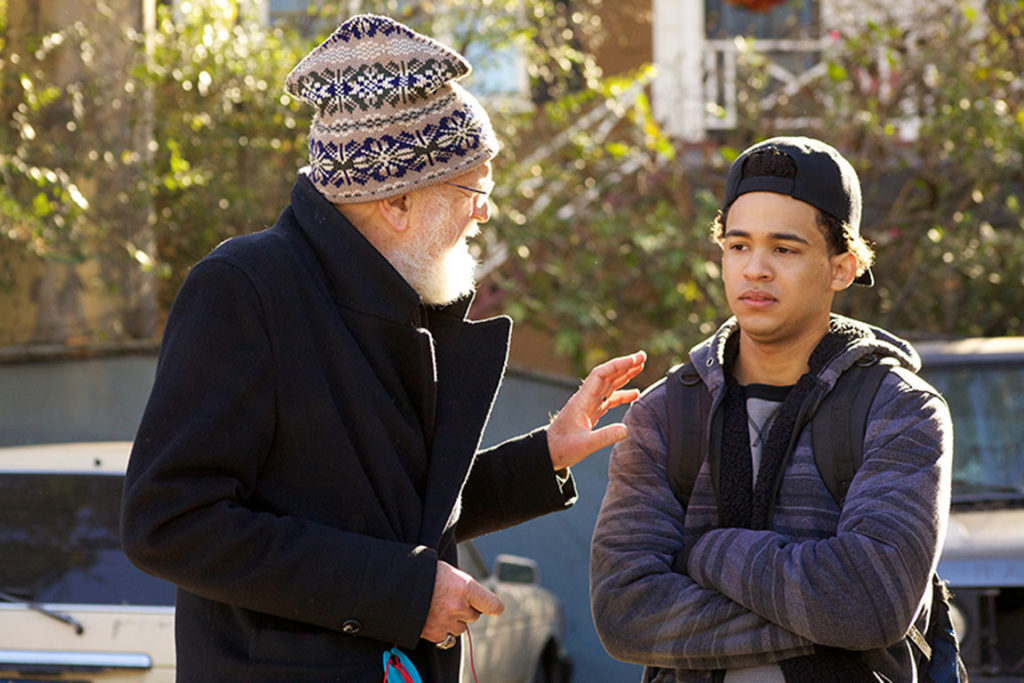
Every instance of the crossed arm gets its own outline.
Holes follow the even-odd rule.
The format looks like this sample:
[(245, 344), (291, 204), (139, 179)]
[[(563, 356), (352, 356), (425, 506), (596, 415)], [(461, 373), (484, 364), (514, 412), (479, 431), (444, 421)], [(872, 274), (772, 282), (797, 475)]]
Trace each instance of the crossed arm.
[[(685, 539), (691, 545), (686, 574), (672, 572), (672, 563), (684, 544), (684, 512), (666, 483), (663, 420), (651, 393), (633, 406), (626, 420), (631, 436), (613, 451), (609, 486), (594, 535), (591, 584), (594, 619), (608, 652), (620, 659), (667, 668), (720, 669), (770, 662), (810, 652), (816, 643), (860, 650), (884, 647), (901, 639), (916, 615), (937, 554), (948, 502), (950, 438), (948, 411), (940, 398), (921, 392), (890, 392), (882, 398), (880, 410), (900, 418), (900, 429), (892, 429), (892, 417), (870, 424), (865, 446), (866, 461), (856, 477), (834, 535), (791, 539), (773, 530), (715, 529)], [(704, 486), (711, 487), (705, 471)]]
[(650, 407), (657, 394), (650, 394), (632, 407), (625, 420), (631, 436), (614, 448), (609, 471), (609, 484), (595, 528), (591, 554), (591, 598), (595, 625), (606, 650), (617, 659), (664, 668), (713, 669), (750, 665), (811, 652), (812, 643), (757, 615), (715, 589), (702, 587), (688, 576), (674, 572), (671, 565), (684, 544), (684, 513), (666, 481), (664, 426)]

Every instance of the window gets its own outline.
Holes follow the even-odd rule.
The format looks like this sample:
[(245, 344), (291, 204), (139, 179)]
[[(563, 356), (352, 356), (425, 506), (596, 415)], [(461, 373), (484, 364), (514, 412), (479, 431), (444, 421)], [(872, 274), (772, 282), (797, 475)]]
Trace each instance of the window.
[[(473, 74), (461, 84), (479, 97), (500, 97), (519, 96), (527, 93), (528, 85), (525, 64), (521, 54), (511, 45), (495, 48), (483, 41), (472, 41), (464, 54), (473, 67)], [(346, 18), (347, 13), (337, 17), (323, 13), (325, 0), (267, 0), (267, 22), (273, 26), (286, 25), (294, 27), (304, 36), (311, 38), (318, 36), (325, 37)], [(434, 35), (440, 42), (451, 45), (453, 41), (442, 35)], [(399, 10), (411, 0), (399, 0), (397, 6)], [(481, 35), (484, 31), (471, 31), (469, 35)], [(360, 3), (356, 3), (355, 11), (360, 11)], [(444, 12), (443, 8), (438, 8), (437, 12)]]
[(123, 476), (117, 475), (58, 473), (1, 473), (0, 478), (0, 498), (3, 502), (0, 526), (0, 590), (21, 599), (45, 603), (173, 606), (175, 594), (173, 585), (148, 575), (133, 566), (122, 551), (119, 536), (119, 513)]
[(266, 0), (266, 21), (270, 26), (290, 26), (296, 29), (304, 37), (311, 38), (318, 34), (328, 34), (336, 25), (335, 19), (324, 12), (324, 0)]
[(750, 11), (727, 3), (723, 0), (705, 0), (706, 34), (708, 39), (723, 39), (741, 36), (763, 39), (782, 39), (815, 38), (819, 37), (818, 20), (818, 2), (814, 0), (801, 0), (784, 2), (767, 11)]
[(1024, 491), (1024, 404), (1024, 362), (1014, 364), (972, 364), (926, 367), (921, 374), (945, 396), (952, 414), (954, 427), (954, 498), (961, 500), (1005, 496), (1019, 499)]
[(526, 93), (528, 88), (525, 63), (521, 55), (515, 48), (510, 46), (493, 49), (480, 42), (470, 44), (464, 56), (473, 66), (473, 71), (466, 85), (469, 90), (479, 97), (499, 97), (518, 96)]

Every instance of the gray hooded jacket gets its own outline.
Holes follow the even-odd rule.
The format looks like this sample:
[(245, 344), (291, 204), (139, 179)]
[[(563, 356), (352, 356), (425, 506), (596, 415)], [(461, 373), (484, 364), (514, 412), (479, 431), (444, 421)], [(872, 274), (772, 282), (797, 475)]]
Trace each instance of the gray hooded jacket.
[[(594, 533), (591, 560), (592, 611), (599, 636), (612, 657), (645, 665), (644, 681), (710, 681), (714, 670), (748, 667), (813, 653), (815, 644), (854, 650), (889, 648), (900, 642), (914, 622), (923, 630), (930, 601), (930, 577), (936, 565), (948, 517), (952, 451), (952, 426), (947, 404), (936, 391), (916, 375), (920, 360), (910, 344), (880, 329), (834, 315), (835, 321), (861, 328), (866, 333), (820, 370), (817, 380), (831, 391), (842, 372), (867, 353), (896, 358), (901, 366), (886, 376), (871, 406), (864, 442), (864, 458), (841, 510), (828, 491), (815, 465), (809, 424), (802, 430), (784, 471), (769, 529), (717, 528), (717, 502), (708, 463), (702, 464), (686, 510), (677, 502), (666, 477), (667, 411), (664, 381), (653, 385), (632, 405), (625, 418), (630, 436), (613, 449), (607, 490)], [(712, 337), (695, 347), (689, 356), (712, 394), (712, 415), (721, 402), (725, 386), (723, 355), (727, 338), (739, 330), (732, 318)], [(673, 560), (685, 546), (689, 551), (686, 575), (672, 571)]]

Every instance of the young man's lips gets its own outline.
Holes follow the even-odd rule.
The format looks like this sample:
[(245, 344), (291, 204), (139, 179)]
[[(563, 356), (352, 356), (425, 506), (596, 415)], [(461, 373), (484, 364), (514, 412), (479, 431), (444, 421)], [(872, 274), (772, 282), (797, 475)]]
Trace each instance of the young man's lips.
[(746, 305), (758, 307), (759, 306), (766, 306), (774, 303), (777, 301), (775, 297), (763, 292), (750, 292), (740, 295), (739, 299)]

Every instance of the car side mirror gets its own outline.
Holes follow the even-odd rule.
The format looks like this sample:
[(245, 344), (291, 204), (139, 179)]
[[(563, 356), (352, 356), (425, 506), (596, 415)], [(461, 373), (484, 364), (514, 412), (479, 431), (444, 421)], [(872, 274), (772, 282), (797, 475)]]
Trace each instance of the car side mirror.
[(499, 554), (496, 559), (493, 575), (497, 578), (498, 582), (530, 585), (538, 583), (539, 571), (537, 562), (528, 558), (505, 554)]

